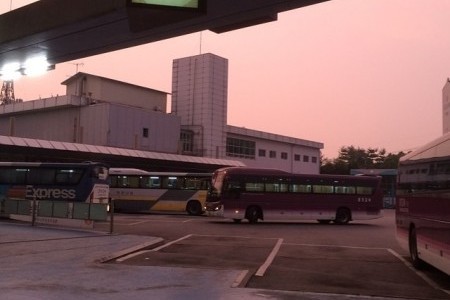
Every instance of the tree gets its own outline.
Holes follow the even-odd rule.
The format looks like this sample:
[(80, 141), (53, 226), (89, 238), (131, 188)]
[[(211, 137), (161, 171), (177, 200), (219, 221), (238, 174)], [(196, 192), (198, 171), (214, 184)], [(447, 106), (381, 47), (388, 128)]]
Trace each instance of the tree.
[(350, 174), (350, 169), (393, 169), (397, 168), (398, 162), (401, 156), (406, 154), (402, 152), (395, 154), (389, 153), (387, 154), (385, 149), (371, 148), (365, 149), (353, 146), (341, 147), (338, 157), (334, 159), (323, 158), (321, 161), (321, 173), (326, 174)]

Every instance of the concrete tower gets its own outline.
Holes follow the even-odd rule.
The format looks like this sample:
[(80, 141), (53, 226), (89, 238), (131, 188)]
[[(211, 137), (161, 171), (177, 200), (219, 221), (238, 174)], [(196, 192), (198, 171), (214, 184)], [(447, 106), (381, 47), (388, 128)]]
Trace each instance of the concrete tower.
[(443, 134), (449, 133), (450, 129), (450, 78), (447, 78), (447, 79), (442, 91), (442, 110)]
[(217, 158), (221, 158), (225, 157), (227, 113), (228, 60), (212, 54), (208, 53), (189, 57), (177, 59), (173, 60), (172, 99), (172, 112), (181, 118), (181, 126), (182, 130), (181, 135), (182, 145), (180, 145), (180, 152), (186, 154)]

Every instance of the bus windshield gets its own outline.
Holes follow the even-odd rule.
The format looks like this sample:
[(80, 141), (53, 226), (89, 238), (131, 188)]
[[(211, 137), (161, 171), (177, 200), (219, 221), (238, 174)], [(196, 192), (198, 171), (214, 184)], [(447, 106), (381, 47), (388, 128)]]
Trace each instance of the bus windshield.
[(211, 188), (209, 192), (210, 196), (214, 197), (219, 197), (222, 189), (223, 181), (224, 177), (224, 173), (220, 172), (215, 172), (212, 178), (212, 183)]

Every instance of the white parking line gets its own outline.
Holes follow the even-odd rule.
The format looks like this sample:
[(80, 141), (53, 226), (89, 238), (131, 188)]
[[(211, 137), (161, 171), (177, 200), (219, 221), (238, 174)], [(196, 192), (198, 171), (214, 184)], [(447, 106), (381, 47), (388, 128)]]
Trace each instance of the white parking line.
[(142, 254), (150, 252), (154, 252), (159, 251), (159, 250), (169, 246), (180, 241), (188, 238), (192, 236), (192, 234), (191, 234), (181, 238), (168, 243), (156, 248), (148, 250), (144, 250), (132, 253), (126, 256), (116, 259), (117, 262), (122, 262), (136, 256), (142, 255)]
[(136, 256), (138, 256), (145, 253), (149, 252), (149, 250), (140, 250), (142, 251), (138, 251), (125, 256), (121, 257), (117, 259), (116, 258), (116, 262), (122, 262), (132, 258)]
[[(148, 219), (150, 220), (146, 220), (129, 223), (121, 222), (114, 222), (114, 225), (123, 226), (133, 226), (151, 222), (168, 223), (180, 223), (180, 220), (168, 220), (152, 219)], [(181, 221), (181, 223), (184, 223), (188, 221), (186, 221)]]
[(318, 244), (312, 244), (294, 243), (285, 243), (285, 245), (298, 246), (317, 247), (326, 247), (341, 248), (354, 249), (373, 250), (387, 250), (387, 248), (379, 247), (371, 247), (351, 246), (336, 245)]
[(234, 288), (239, 287), (242, 282), (245, 278), (249, 272), (249, 270), (243, 270), (234, 281), (232, 285), (230, 286)]
[(255, 276), (264, 276), (265, 273), (268, 267), (270, 266), (278, 252), (280, 248), (282, 243), (283, 243), (283, 239), (278, 239), (277, 243), (276, 244), (267, 258), (263, 265), (260, 266), (260, 267), (255, 274)]
[(120, 224), (123, 225), (132, 226), (141, 224), (146, 223), (151, 221), (149, 220), (143, 220), (145, 221), (140, 221), (132, 223), (124, 224)]
[(183, 240), (191, 237), (194, 234), (191, 234), (187, 235), (183, 237), (176, 240), (170, 242), (161, 246), (150, 250), (151, 252), (155, 252), (160, 250), (171, 245)]
[(191, 222), (195, 220), (193, 219), (188, 219), (184, 221), (181, 222), (184, 223)]
[(450, 295), (450, 291), (440, 288), (433, 280), (429, 279), (427, 275), (413, 267), (411, 263), (406, 260), (399, 254), (393, 250), (391, 249), (387, 249), (390, 253), (396, 257), (411, 270), (414, 272), (432, 287), (437, 290), (439, 290), (445, 293)]

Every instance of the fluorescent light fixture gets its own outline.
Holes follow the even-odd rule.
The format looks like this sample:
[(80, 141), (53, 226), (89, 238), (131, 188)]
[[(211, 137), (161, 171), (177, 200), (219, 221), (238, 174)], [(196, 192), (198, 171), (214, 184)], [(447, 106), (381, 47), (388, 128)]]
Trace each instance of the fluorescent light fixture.
[(16, 62), (11, 62), (13, 63), (8, 63), (3, 66), (0, 71), (1, 76), (3, 80), (14, 80), (20, 77), (21, 76), (20, 69), (20, 63)]
[(45, 56), (38, 56), (29, 59), (25, 61), (23, 69), (24, 74), (30, 76), (36, 76), (41, 75), (45, 73), (49, 70), (50, 65), (47, 60)]
[(190, 8), (199, 8), (199, 0), (131, 0), (132, 3), (137, 4), (143, 4), (156, 5), (169, 7)]

